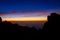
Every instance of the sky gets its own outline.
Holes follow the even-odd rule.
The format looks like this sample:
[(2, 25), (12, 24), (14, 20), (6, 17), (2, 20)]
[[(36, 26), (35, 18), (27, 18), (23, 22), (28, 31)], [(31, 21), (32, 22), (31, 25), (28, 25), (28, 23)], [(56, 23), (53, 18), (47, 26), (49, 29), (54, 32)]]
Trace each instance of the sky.
[(47, 20), (46, 16), (47, 17), (51, 12), (58, 12), (59, 14), (60, 10), (60, 0), (0, 0), (0, 15), (3, 19), (4, 20), (22, 20), (20, 21), (24, 20), (22, 21), (27, 20), (25, 21), (31, 20), (29, 21), (34, 20), (32, 21), (37, 20)]

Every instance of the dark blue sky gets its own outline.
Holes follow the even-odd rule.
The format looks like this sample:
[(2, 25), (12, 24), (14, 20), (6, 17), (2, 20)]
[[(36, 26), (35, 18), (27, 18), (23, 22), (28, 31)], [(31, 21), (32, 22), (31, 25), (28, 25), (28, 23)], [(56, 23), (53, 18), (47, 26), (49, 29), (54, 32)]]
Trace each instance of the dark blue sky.
[(26, 10), (24, 11), (31, 10), (60, 10), (60, 0), (0, 0), (0, 12), (4, 12), (15, 11)]

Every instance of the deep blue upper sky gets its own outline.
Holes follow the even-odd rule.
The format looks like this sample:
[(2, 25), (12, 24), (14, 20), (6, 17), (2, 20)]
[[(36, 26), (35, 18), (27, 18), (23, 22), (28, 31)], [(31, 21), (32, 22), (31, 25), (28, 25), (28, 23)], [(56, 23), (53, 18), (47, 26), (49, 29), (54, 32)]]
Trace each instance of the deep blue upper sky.
[(15, 11), (26, 10), (24, 11), (29, 10), (60, 10), (60, 0), (0, 0), (0, 12), (4, 12)]

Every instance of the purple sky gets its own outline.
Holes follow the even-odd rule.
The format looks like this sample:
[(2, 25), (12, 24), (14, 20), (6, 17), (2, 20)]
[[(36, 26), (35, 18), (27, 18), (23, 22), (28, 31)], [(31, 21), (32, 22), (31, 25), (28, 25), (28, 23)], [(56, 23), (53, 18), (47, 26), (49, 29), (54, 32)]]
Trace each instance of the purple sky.
[(18, 11), (20, 12), (11, 12), (1, 13), (1, 15), (0, 16), (4, 18), (8, 18), (6, 17), (10, 18), (9, 17), (15, 18), (13, 17), (46, 17), (51, 13), (54, 11), (22, 11), (24, 12)]

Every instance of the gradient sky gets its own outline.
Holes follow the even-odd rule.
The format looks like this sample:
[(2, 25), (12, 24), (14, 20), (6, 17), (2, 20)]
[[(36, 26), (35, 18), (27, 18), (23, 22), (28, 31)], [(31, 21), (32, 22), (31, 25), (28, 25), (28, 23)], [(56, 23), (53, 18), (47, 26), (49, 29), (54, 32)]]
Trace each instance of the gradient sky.
[(20, 19), (24, 17), (25, 18), (29, 17), (32, 18), (37, 18), (35, 17), (40, 18), (44, 18), (44, 20), (47, 16), (48, 15), (50, 14), (48, 13), (55, 12), (59, 12), (60, 10), (60, 0), (0, 0), (0, 16), (5, 19), (10, 18), (15, 18), (15, 21), (17, 17), (19, 19), (20, 17)]

